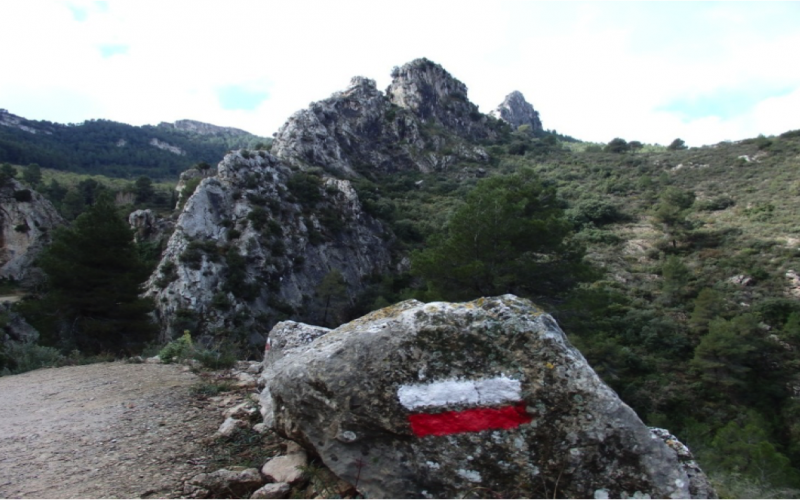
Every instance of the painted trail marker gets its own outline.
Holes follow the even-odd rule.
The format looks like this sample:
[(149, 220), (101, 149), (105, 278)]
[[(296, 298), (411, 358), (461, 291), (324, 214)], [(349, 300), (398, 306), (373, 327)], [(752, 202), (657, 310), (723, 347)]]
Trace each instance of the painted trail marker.
[[(402, 385), (398, 390), (398, 397), (402, 405), (413, 412), (408, 417), (412, 430), (419, 437), (430, 435), (440, 436), (468, 432), (479, 432), (484, 430), (513, 429), (532, 420), (526, 411), (521, 395), (521, 382), (504, 376), (467, 381), (448, 380), (424, 384)], [(464, 410), (449, 411), (445, 408), (455, 406), (473, 406)]]

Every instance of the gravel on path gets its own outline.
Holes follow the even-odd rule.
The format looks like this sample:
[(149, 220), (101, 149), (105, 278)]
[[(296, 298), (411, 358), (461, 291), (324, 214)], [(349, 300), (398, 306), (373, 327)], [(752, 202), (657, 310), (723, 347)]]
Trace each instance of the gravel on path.
[(215, 412), (209, 412), (190, 393), (190, 388), (199, 381), (198, 377), (180, 365), (138, 364), (115, 362), (46, 369), (0, 378), (0, 498), (94, 498), (179, 497), (184, 480), (204, 470), (206, 448), (202, 442), (219, 427), (219, 418)]

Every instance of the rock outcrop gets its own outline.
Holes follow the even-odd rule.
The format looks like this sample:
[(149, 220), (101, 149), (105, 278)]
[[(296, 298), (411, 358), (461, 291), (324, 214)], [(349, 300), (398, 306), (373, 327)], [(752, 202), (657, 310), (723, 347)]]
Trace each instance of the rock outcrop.
[(393, 81), (385, 94), (378, 90), (373, 79), (358, 77), (352, 79), (347, 89), (294, 114), (277, 133), (271, 151), (285, 163), (299, 168), (320, 167), (337, 176), (349, 177), (374, 171), (389, 172), (416, 170), (427, 172), (446, 169), (460, 161), (487, 162), (488, 154), (473, 141), (494, 138), (496, 134), (487, 117), (478, 112), (477, 107), (468, 100), (466, 87), (439, 66), (425, 59), (419, 59), (395, 69)]
[(348, 297), (354, 297), (365, 285), (370, 276), (387, 272), (391, 263), (389, 248), (391, 239), (383, 226), (365, 212), (350, 182), (311, 172), (294, 171), (267, 152), (243, 150), (226, 155), (214, 175), (203, 179), (186, 203), (156, 271), (146, 284), (146, 295), (154, 298), (165, 341), (186, 329), (196, 332), (229, 336), (238, 333), (253, 344), (263, 345), (265, 335), (276, 321), (287, 318), (322, 319), (322, 303), (315, 297), (317, 288), (325, 276), (334, 271), (341, 273)]
[(261, 398), (266, 423), (280, 434), (298, 442), (317, 455), (336, 474), (369, 498), (459, 498), (469, 494), (502, 498), (543, 498), (552, 496), (586, 498), (672, 498), (713, 497), (715, 493), (685, 447), (666, 431), (650, 429), (603, 383), (551, 317), (526, 300), (509, 295), (461, 304), (405, 302), (373, 313), (330, 331), (293, 323), (279, 323), (271, 332), (262, 380), (267, 384)]
[(421, 58), (393, 71), (394, 80), (384, 95), (372, 80), (355, 76), (347, 89), (294, 114), (277, 133), (270, 152), (242, 150), (228, 154), (216, 170), (189, 169), (180, 176), (178, 207), (184, 207), (159, 267), (148, 282), (146, 294), (155, 298), (165, 340), (185, 329), (204, 332), (246, 330), (251, 342), (260, 343), (275, 321), (289, 318), (324, 322), (327, 315), (314, 297), (323, 277), (332, 272), (340, 272), (346, 285), (345, 301), (351, 301), (365, 286), (369, 276), (388, 272), (391, 267), (391, 233), (363, 210), (357, 194), (348, 179), (376, 172), (445, 170), (461, 162), (461, 169), (486, 173), (477, 166), (488, 161), (488, 153), (474, 141), (496, 138), (498, 122), (478, 112), (478, 108), (467, 99), (467, 88), (436, 64)]
[(186, 152), (179, 147), (166, 142), (160, 140), (156, 138), (152, 138), (149, 143), (152, 146), (165, 151), (181, 156), (185, 156)]
[(158, 127), (193, 133), (203, 135), (240, 135), (249, 136), (253, 135), (239, 128), (219, 126), (194, 120), (184, 119), (175, 121), (174, 123), (164, 122), (159, 123)]
[(493, 116), (510, 124), (515, 130), (524, 125), (529, 126), (532, 133), (542, 132), (544, 130), (538, 113), (531, 104), (526, 101), (522, 93), (515, 91), (507, 95), (504, 100), (496, 109), (491, 112)]
[(401, 108), (409, 110), (424, 123), (437, 122), (461, 137), (473, 142), (495, 137), (495, 133), (487, 125), (486, 117), (480, 113), (477, 106), (469, 101), (465, 84), (453, 77), (439, 65), (422, 57), (393, 70), (392, 74), (393, 80), (386, 92), (390, 101)]
[(4, 127), (14, 128), (33, 134), (41, 134), (52, 135), (53, 131), (42, 127), (38, 128), (31, 126), (33, 122), (22, 117), (13, 114), (4, 109), (0, 109), (0, 126), (6, 126)]
[(151, 209), (139, 209), (130, 213), (128, 217), (128, 222), (132, 230), (134, 230), (136, 241), (141, 242), (145, 241), (149, 242), (158, 243), (164, 241), (171, 234), (174, 229), (174, 222), (157, 216)]
[(50, 243), (53, 230), (65, 224), (65, 222), (51, 203), (39, 193), (28, 188), (16, 180), (10, 179), (0, 189), (0, 278), (21, 281), (36, 279), (36, 272), (32, 266), (35, 259), (44, 247)]

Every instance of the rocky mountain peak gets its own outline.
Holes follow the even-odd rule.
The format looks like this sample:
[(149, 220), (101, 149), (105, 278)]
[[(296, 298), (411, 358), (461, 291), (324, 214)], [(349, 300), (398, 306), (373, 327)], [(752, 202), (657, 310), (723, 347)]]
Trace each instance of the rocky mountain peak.
[(485, 140), (494, 136), (494, 132), (487, 126), (486, 118), (468, 98), (466, 85), (451, 75), (442, 66), (422, 57), (392, 70), (393, 80), (385, 93), (392, 104), (409, 111), (419, 118), (423, 123), (438, 122), (445, 127), (454, 131), (460, 136), (471, 141)]
[(387, 95), (392, 103), (403, 108), (410, 110), (423, 119), (427, 119), (433, 116), (441, 115), (440, 108), (447, 107), (455, 102), (470, 104), (467, 98), (467, 86), (451, 75), (439, 65), (425, 58), (421, 58), (393, 69), (391, 75), (394, 79), (387, 90)]
[(375, 80), (361, 76), (357, 76), (352, 78), (349, 85), (345, 91), (340, 94), (344, 97), (356, 97), (369, 98), (381, 96), (381, 92), (377, 88)]
[(524, 125), (529, 125), (532, 132), (539, 132), (544, 130), (538, 113), (531, 104), (526, 101), (522, 93), (518, 91), (514, 91), (507, 95), (503, 102), (497, 108), (491, 112), (492, 116), (507, 122), (515, 129)]
[(243, 130), (231, 127), (223, 127), (194, 120), (184, 119), (175, 121), (174, 123), (164, 122), (159, 123), (159, 127), (194, 133), (201, 135), (251, 135)]
[(467, 98), (467, 87), (448, 73), (440, 66), (426, 59), (419, 59), (393, 70), (394, 81), (385, 94), (378, 90), (374, 80), (359, 76), (353, 78), (347, 88), (294, 114), (278, 131), (272, 149), (273, 154), (287, 164), (300, 169), (320, 168), (336, 176), (353, 177), (368, 170), (388, 172), (407, 170), (431, 171), (444, 170), (461, 159), (476, 162), (488, 161), (488, 154), (472, 142), (493, 137), (496, 133), (489, 125), (488, 119)]

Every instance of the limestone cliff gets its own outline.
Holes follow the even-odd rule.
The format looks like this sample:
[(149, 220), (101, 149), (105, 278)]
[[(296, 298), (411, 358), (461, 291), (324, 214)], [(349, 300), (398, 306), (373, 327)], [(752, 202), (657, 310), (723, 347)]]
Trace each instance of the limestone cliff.
[(344, 279), (348, 297), (353, 297), (373, 274), (386, 272), (390, 264), (388, 235), (381, 224), (362, 211), (358, 197), (348, 181), (292, 169), (267, 152), (241, 150), (227, 155), (217, 167), (216, 175), (204, 178), (186, 202), (157, 270), (146, 284), (146, 295), (154, 297), (164, 340), (186, 329), (211, 335), (241, 335), (254, 344), (261, 344), (266, 333), (277, 320), (288, 318), (322, 318), (322, 306), (315, 296), (316, 290), (327, 274), (338, 270)]
[[(488, 153), (475, 142), (491, 141), (499, 134), (500, 122), (480, 113), (467, 97), (467, 87), (433, 62), (420, 58), (392, 71), (393, 80), (385, 94), (378, 90), (373, 80), (356, 76), (345, 89), (294, 114), (277, 133), (270, 152), (241, 150), (227, 155), (215, 172), (191, 170), (180, 177), (182, 212), (159, 267), (147, 284), (147, 295), (155, 298), (165, 339), (186, 329), (211, 334), (246, 330), (252, 343), (259, 343), (277, 320), (289, 318), (325, 322), (328, 308), (316, 295), (324, 277), (335, 271), (341, 272), (347, 290), (342, 299), (347, 303), (363, 290), (370, 276), (390, 272), (390, 232), (363, 211), (356, 192), (347, 180), (376, 172), (387, 173), (414, 170), (425, 172), (445, 170), (457, 162), (479, 164), (489, 161)], [(198, 185), (192, 194), (183, 188)]]
[(541, 132), (544, 130), (538, 113), (531, 104), (526, 101), (522, 93), (518, 91), (514, 91), (507, 96), (504, 100), (491, 114), (497, 118), (509, 123), (514, 129), (526, 125), (530, 127), (533, 133)]
[(450, 130), (460, 137), (473, 142), (492, 138), (497, 135), (488, 125), (486, 117), (480, 113), (477, 106), (469, 101), (465, 84), (453, 77), (439, 65), (422, 57), (393, 70), (392, 74), (393, 80), (387, 91), (387, 96), (393, 104), (410, 111), (424, 123), (438, 123)]
[(29, 189), (14, 179), (8, 181), (0, 189), (0, 278), (22, 281), (33, 278), (32, 263), (44, 247), (50, 243), (53, 229), (66, 224), (50, 202), (37, 192)]
[(466, 87), (439, 66), (425, 59), (419, 59), (393, 70), (393, 82), (384, 94), (377, 89), (374, 80), (358, 77), (352, 79), (347, 89), (294, 114), (277, 133), (272, 152), (283, 161), (298, 168), (321, 167), (337, 176), (349, 177), (374, 171), (389, 172), (412, 170), (427, 172), (446, 169), (457, 161), (486, 162), (489, 155), (473, 141), (490, 139), (496, 136), (491, 120), (479, 112), (476, 106), (468, 101)]

